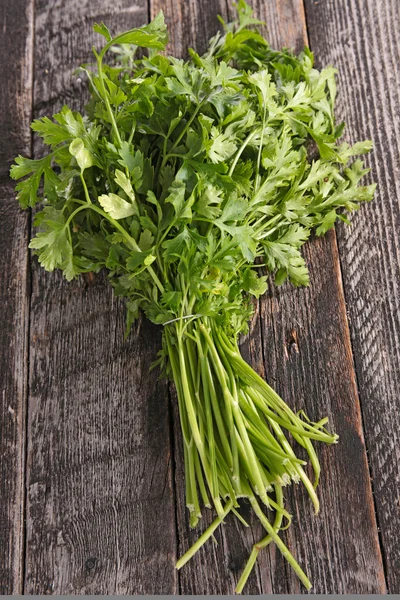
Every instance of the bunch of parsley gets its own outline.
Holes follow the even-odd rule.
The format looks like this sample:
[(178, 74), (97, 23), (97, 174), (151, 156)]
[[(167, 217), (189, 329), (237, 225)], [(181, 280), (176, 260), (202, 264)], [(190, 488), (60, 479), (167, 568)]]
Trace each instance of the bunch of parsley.
[[(338, 437), (325, 429), (326, 419), (314, 424), (303, 414), (295, 414), (241, 357), (237, 341), (252, 314), (251, 298), (261, 296), (267, 288), (267, 274), (279, 285), (287, 278), (296, 286), (308, 284), (308, 271), (300, 250), (312, 231), (321, 236), (348, 213), (373, 196), (374, 186), (358, 185), (367, 170), (353, 157), (371, 149), (370, 141), (351, 146), (337, 142), (344, 128), (334, 120), (335, 68), (315, 70), (312, 55), (307, 48), (297, 57), (288, 50), (275, 52), (253, 27), (259, 23), (243, 0), (238, 1), (238, 19), (211, 40), (208, 52), (203, 57), (190, 50), (189, 62), (162, 55), (168, 40), (162, 12), (149, 25), (112, 37), (104, 23), (93, 28), (107, 40), (100, 53), (93, 49), (97, 65), (82, 67), (90, 83), (91, 99), (84, 115), (65, 107), (57, 114), (34, 121), (32, 128), (51, 149), (44, 158), (33, 160), (19, 156), (11, 169), (22, 208), (43, 205), (34, 218), (38, 231), (30, 244), (45, 270), (61, 269), (67, 280), (106, 268), (116, 294), (127, 299), (127, 333), (140, 310), (153, 322), (163, 326), (163, 345), (158, 361), (176, 386), (184, 445), (186, 498), (192, 528), (202, 515), (200, 505), (216, 509), (217, 519), (177, 564), (179, 569), (210, 536), (230, 511), (246, 525), (238, 510), (238, 498), (247, 498), (266, 531), (267, 536), (255, 546), (236, 589), (241, 592), (260, 550), (274, 541), (308, 589), (312, 585), (278, 535), (284, 518), (291, 523), (283, 502), (282, 486), (301, 480), (318, 512), (317, 486), (320, 468), (312, 441), (334, 443)], [(287, 433), (306, 450), (315, 473), (311, 483), (287, 438)], [(113, 67), (102, 61), (109, 50), (117, 59)], [(275, 511), (273, 522), (262, 508)], [(317, 148), (317, 158), (310, 157), (310, 147)]]

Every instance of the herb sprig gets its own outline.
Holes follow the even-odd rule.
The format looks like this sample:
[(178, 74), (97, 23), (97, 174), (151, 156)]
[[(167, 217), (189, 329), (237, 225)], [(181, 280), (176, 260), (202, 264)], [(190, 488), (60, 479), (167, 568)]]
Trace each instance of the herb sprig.
[[(259, 23), (243, 0), (238, 0), (238, 21), (226, 24), (212, 40), (204, 57), (191, 50), (188, 61), (163, 55), (168, 39), (162, 12), (147, 26), (130, 30), (113, 38), (104, 23), (93, 27), (107, 42), (100, 52), (93, 49), (96, 65), (81, 67), (90, 82), (91, 99), (84, 115), (65, 107), (51, 118), (36, 119), (31, 127), (51, 150), (44, 158), (34, 160), (19, 156), (11, 170), (22, 209), (42, 204), (34, 220), (38, 230), (30, 245), (45, 270), (61, 269), (68, 282), (82, 273), (107, 269), (116, 294), (127, 299), (127, 335), (140, 310), (153, 322), (163, 326), (163, 342), (157, 363), (176, 385), (183, 438), (186, 481), (186, 502), (193, 528), (201, 517), (201, 505), (215, 509), (218, 517), (177, 564), (180, 569), (213, 533), (230, 511), (246, 524), (238, 511), (240, 497), (247, 498), (268, 535), (254, 547), (236, 590), (241, 591), (261, 549), (274, 541), (307, 589), (312, 585), (279, 536), (283, 521), (291, 522), (283, 503), (283, 487), (294, 481), (303, 483), (318, 513), (319, 505), (315, 490), (321, 469), (312, 442), (336, 443), (338, 437), (326, 429), (327, 418), (313, 424), (303, 413), (295, 413), (241, 357), (237, 337), (246, 330), (253, 310), (251, 298), (261, 296), (267, 289), (267, 276), (278, 285), (289, 279), (294, 286), (309, 284), (309, 273), (300, 249), (312, 234), (322, 235), (374, 194), (375, 185), (361, 186), (359, 182), (367, 172), (358, 156), (372, 149), (369, 141), (349, 145), (338, 141), (344, 126), (335, 122), (336, 70), (330, 67), (318, 71), (313, 65), (313, 55), (307, 48), (297, 57), (290, 50), (274, 51), (255, 28)], [(314, 471), (312, 484), (286, 435), (305, 448)], [(113, 67), (103, 61), (109, 50), (117, 61)], [(137, 49), (148, 49), (139, 59)], [(275, 510), (274, 522), (266, 515)]]

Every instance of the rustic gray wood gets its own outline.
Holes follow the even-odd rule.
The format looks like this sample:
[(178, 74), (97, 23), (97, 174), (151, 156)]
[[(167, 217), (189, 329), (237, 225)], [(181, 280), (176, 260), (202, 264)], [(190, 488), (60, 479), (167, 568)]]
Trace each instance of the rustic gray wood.
[[(288, 403), (299, 411), (302, 407), (313, 421), (327, 415), (333, 428), (340, 436), (339, 444), (333, 447), (317, 446), (322, 466), (322, 476), (319, 491), (321, 509), (319, 517), (314, 517), (305, 491), (300, 487), (291, 488), (289, 496), (295, 523), (284, 536), (313, 582), (315, 593), (384, 593), (386, 588), (361, 421), (361, 413), (357, 390), (341, 277), (338, 251), (334, 231), (325, 238), (312, 241), (306, 248), (305, 253), (311, 276), (311, 283), (308, 289), (295, 289), (289, 285), (282, 288), (271, 288), (269, 301), (261, 301), (261, 331), (264, 354), (265, 374)], [(271, 13), (271, 3), (256, 3), (261, 6), (258, 12), (266, 22), (272, 44), (277, 46), (288, 45), (299, 50), (309, 41), (313, 50), (312, 39), (308, 41), (303, 2), (281, 2), (277, 3), (278, 22)], [(287, 575), (290, 592), (301, 592), (301, 586), (289, 569)], [(269, 10), (263, 11), (263, 4)]]
[[(305, 491), (300, 487), (291, 488), (289, 495), (294, 524), (285, 535), (288, 544), (310, 575), (316, 593), (384, 593), (386, 589), (361, 422), (361, 418), (345, 311), (335, 239), (332, 231), (325, 239), (315, 240), (304, 250), (311, 274), (311, 288), (293, 291), (289, 286), (271, 292), (270, 304), (262, 303), (261, 317), (264, 322), (262, 330), (266, 376), (289, 404), (297, 410), (304, 409), (313, 421), (328, 415), (331, 427), (340, 435), (338, 446), (316, 446), (323, 469), (318, 493), (321, 504), (320, 514), (315, 517)], [(298, 582), (289, 571), (287, 575), (291, 591), (301, 591)]]
[(32, 99), (32, 57), (33, 13), (31, 0), (18, 0), (14, 2), (5, 1), (0, 4), (0, 20), (2, 28), (2, 54), (8, 58), (0, 62), (0, 129), (2, 133), (0, 141), (0, 296), (2, 301), (0, 315), (0, 455), (1, 459), (0, 494), (1, 501), (0, 522), (0, 594), (21, 594), (23, 581), (23, 529), (26, 404), (28, 363), (29, 288), (27, 243), (29, 216), (20, 211), (14, 199), (14, 190), (8, 175), (10, 164), (17, 153), (30, 153), (30, 138), (29, 127)]
[[(174, 593), (176, 589), (175, 560), (175, 504), (171, 478), (168, 399), (166, 382), (157, 382), (157, 372), (148, 372), (160, 344), (160, 334), (148, 322), (140, 321), (126, 342), (123, 337), (125, 312), (123, 303), (115, 300), (105, 276), (87, 277), (69, 284), (63, 281), (60, 273), (46, 274), (33, 260), (32, 271), (31, 347), (28, 437), (26, 594), (99, 594)], [(92, 22), (103, 20), (116, 32), (148, 21), (148, 3), (125, 0), (93, 2), (88, 1), (36, 0), (34, 115), (51, 114), (65, 103), (81, 109), (86, 98), (86, 83), (77, 79), (71, 73), (80, 63), (91, 60), (91, 45), (102, 43), (101, 38), (92, 32)]]
[[(43, 273), (34, 259), (30, 274), (27, 249), (28, 216), (18, 211), (7, 176), (9, 164), (16, 153), (30, 154), (29, 122), (31, 110), (33, 0), (1, 2), (0, 13), (7, 59), (2, 61), (0, 97), (2, 136), (0, 143), (0, 295), (4, 302), (0, 317), (1, 372), (0, 437), (2, 511), (0, 519), (0, 593), (22, 593), (25, 570), (25, 594), (123, 594), (136, 593), (231, 594), (252, 546), (264, 534), (244, 504), (243, 513), (253, 524), (249, 531), (231, 517), (215, 535), (218, 545), (209, 542), (180, 573), (175, 572), (174, 562), (200, 534), (189, 530), (185, 505), (180, 433), (173, 389), (148, 370), (160, 343), (160, 331), (141, 319), (127, 341), (123, 341), (124, 304), (114, 299), (105, 276), (88, 276), (67, 285), (58, 274)], [(243, 354), (295, 409), (305, 408), (312, 419), (328, 415), (341, 440), (337, 447), (318, 447), (323, 473), (320, 487), (321, 513), (317, 518), (301, 486), (288, 490), (288, 502), (295, 519), (284, 539), (314, 582), (315, 593), (383, 593), (386, 588), (380, 545), (381, 540), (389, 591), (400, 592), (400, 561), (398, 493), (399, 473), (397, 380), (400, 374), (399, 326), (398, 156), (398, 42), (396, 0), (320, 2), (306, 0), (309, 37), (319, 64), (333, 62), (341, 67), (341, 115), (348, 123), (349, 140), (373, 136), (376, 148), (371, 163), (380, 186), (380, 197), (356, 216), (352, 230), (339, 228), (339, 242), (356, 369), (353, 362), (335, 233), (307, 245), (306, 256), (311, 272), (310, 289), (272, 288), (256, 309), (249, 336), (243, 341)], [(171, 31), (171, 52), (184, 56), (191, 45), (200, 53), (219, 26), (215, 14), (232, 15), (232, 6), (224, 0), (123, 0), (91, 2), (87, 0), (35, 0), (34, 115), (51, 114), (65, 103), (82, 109), (87, 84), (71, 74), (80, 63), (90, 60), (90, 46), (101, 41), (91, 30), (92, 22), (104, 20), (114, 32), (145, 22), (162, 7)], [(266, 21), (266, 32), (275, 47), (286, 45), (300, 50), (307, 36), (303, 0), (253, 0), (256, 15)], [(244, 592), (248, 594), (302, 592), (301, 586), (273, 545), (262, 554)], [(24, 535), (24, 462), (27, 418), (27, 466), (26, 555)], [(374, 509), (363, 430), (366, 434), (378, 521)], [(28, 341), (30, 275), (32, 279), (31, 329)], [(207, 510), (201, 530), (213, 519)], [(26, 415), (28, 363), (29, 367), (29, 401)], [(43, 151), (36, 142), (35, 156)], [(360, 388), (362, 415), (356, 385)]]
[(400, 510), (399, 505), (400, 463), (400, 405), (398, 387), (400, 376), (400, 246), (399, 239), (400, 217), (400, 160), (399, 67), (400, 43), (398, 26), (399, 4), (397, 0), (338, 1), (316, 2), (306, 0), (307, 18), (311, 43), (319, 62), (332, 62), (339, 67), (340, 94), (338, 101), (338, 117), (348, 123), (345, 137), (349, 142), (359, 139), (368, 138), (374, 141), (374, 150), (368, 161), (372, 169), (369, 179), (379, 183), (375, 200), (354, 216), (352, 228), (339, 227), (338, 237), (344, 283), (364, 426), (388, 586), (390, 593), (400, 593)]
[[(258, 540), (254, 536), (262, 537), (262, 529), (257, 527), (247, 530), (229, 516), (226, 520), (226, 526), (217, 530), (215, 534), (216, 543), (208, 542), (179, 573), (179, 593), (184, 594), (233, 594), (238, 578), (253, 545)], [(192, 47), (200, 53), (205, 51), (210, 37), (216, 33), (220, 26), (217, 19), (217, 13), (227, 18), (227, 7), (224, 1), (213, 3), (203, 0), (175, 1), (151, 0), (151, 13), (153, 17), (161, 8), (164, 12), (170, 35), (169, 52), (177, 56), (187, 56), (187, 48)], [(182, 442), (175, 397), (172, 390), (172, 402), (174, 406), (174, 443), (177, 516), (178, 554), (182, 555), (197, 539), (202, 531), (211, 523), (215, 516), (210, 510), (204, 509), (202, 522), (197, 530), (189, 530), (188, 515), (185, 504)], [(250, 579), (245, 593), (260, 593), (261, 588), (256, 571)], [(268, 588), (272, 592), (272, 583)], [(270, 572), (269, 567), (266, 572)]]
[[(273, 288), (257, 309), (250, 333), (243, 347), (245, 356), (277, 389), (295, 409), (305, 408), (311, 417), (317, 419), (327, 414), (341, 437), (340, 446), (318, 449), (324, 472), (320, 489), (322, 507), (320, 517), (314, 517), (305, 491), (300, 487), (287, 493), (295, 522), (284, 538), (313, 581), (315, 593), (380, 593), (386, 590), (361, 423), (361, 419), (339, 267), (339, 260), (335, 237), (332, 233), (326, 239), (312, 242), (306, 251), (312, 277), (311, 286), (306, 290), (295, 290), (289, 285), (277, 290)], [(253, 544), (263, 537), (262, 530), (248, 512), (252, 527), (251, 531), (245, 529), (231, 517), (216, 535), (217, 545), (210, 542), (180, 572), (180, 591), (185, 594), (231, 594)], [(205, 49), (207, 40), (216, 30), (216, 15), (230, 16), (225, 3), (193, 2), (164, 2), (152, 0), (152, 13), (163, 7), (171, 32), (171, 52), (183, 55), (189, 45), (201, 52)], [(274, 47), (290, 46), (300, 51), (306, 41), (306, 27), (303, 5), (301, 1), (277, 2), (254, 2), (255, 14), (266, 22), (266, 33)], [(272, 545), (262, 554), (245, 590), (247, 594), (268, 593), (299, 593), (303, 591), (297, 579)], [(179, 550), (182, 554), (195, 540), (199, 533), (189, 531), (184, 501), (181, 442), (177, 425), (175, 439)], [(201, 529), (205, 529), (212, 517), (206, 513)]]

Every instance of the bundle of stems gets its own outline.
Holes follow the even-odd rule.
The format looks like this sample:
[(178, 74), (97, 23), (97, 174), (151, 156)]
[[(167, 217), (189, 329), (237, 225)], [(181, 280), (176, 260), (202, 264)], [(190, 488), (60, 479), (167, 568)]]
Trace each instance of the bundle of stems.
[[(284, 508), (282, 488), (292, 482), (303, 482), (317, 513), (320, 506), (315, 491), (319, 479), (320, 465), (312, 441), (335, 443), (339, 437), (325, 430), (326, 418), (317, 423), (312, 423), (293, 412), (271, 387), (242, 359), (236, 337), (229, 337), (221, 326), (211, 318), (193, 318), (177, 320), (165, 327), (164, 337), (178, 398), (180, 419), (183, 436), (186, 486), (186, 504), (190, 512), (190, 525), (195, 528), (201, 515), (200, 500), (208, 508), (214, 507), (218, 516), (210, 527), (176, 564), (180, 569), (213, 534), (229, 512), (233, 512), (241, 521), (238, 498), (247, 498), (268, 535), (255, 545), (236, 589), (242, 591), (260, 550), (274, 541), (306, 587), (310, 589), (311, 583), (279, 536), (283, 518), (290, 524), (291, 517)], [(287, 432), (306, 450), (314, 471), (314, 484), (304, 471), (305, 461), (298, 459), (287, 438)], [(272, 524), (266, 513), (272, 509), (277, 514)]]

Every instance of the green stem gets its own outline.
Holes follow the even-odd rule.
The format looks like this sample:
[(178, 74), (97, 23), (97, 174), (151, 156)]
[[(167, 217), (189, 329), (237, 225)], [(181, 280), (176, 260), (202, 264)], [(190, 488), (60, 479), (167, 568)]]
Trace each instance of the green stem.
[(195, 528), (201, 515), (201, 512), (197, 492), (195, 468), (195, 456), (196, 448), (191, 440), (191, 443), (186, 448), (187, 463), (185, 463), (186, 468), (185, 471), (185, 475), (188, 479), (188, 491), (186, 500), (187, 508), (189, 509), (190, 517), (190, 527)]
[[(272, 536), (269, 535), (256, 544), (254, 546), (247, 562), (244, 570), (235, 589), (236, 593), (241, 593), (254, 566), (258, 557), (259, 551), (269, 545), (273, 540)], [(283, 512), (278, 512), (277, 511), (273, 528), (277, 534), (280, 529), (283, 516)], [(282, 487), (278, 485), (275, 485), (275, 491), (278, 506), (282, 506), (283, 502), (283, 498)]]
[(213, 534), (214, 532), (223, 521), (223, 520), (230, 511), (234, 503), (233, 500), (229, 500), (224, 508), (223, 514), (215, 519), (208, 529), (204, 532), (192, 547), (178, 560), (176, 564), (176, 568), (179, 569), (183, 567), (196, 553)]
[(87, 185), (82, 171), (81, 170), (80, 177), (80, 178), (82, 182), (84, 190), (86, 200), (88, 204), (92, 204), (88, 191)]
[[(317, 496), (313, 485), (303, 469), (300, 465), (294, 464), (293, 466), (306, 489), (312, 502), (314, 506), (315, 514), (318, 514), (320, 505), (319, 504), (319, 500)], [(283, 433), (279, 425), (275, 422), (271, 420), (271, 425), (273, 428), (277, 437), (286, 451), (294, 456), (295, 456), (294, 452), (286, 438)]]
[[(86, 207), (93, 210), (105, 218), (123, 235), (127, 242), (133, 250), (137, 252), (141, 252), (140, 248), (136, 242), (120, 224), (116, 220), (111, 217), (104, 211), (95, 205), (93, 203)], [(164, 287), (151, 265), (150, 264), (147, 268), (153, 280), (156, 284), (161, 293), (164, 293)]]
[(260, 142), (258, 154), (256, 167), (255, 184), (255, 193), (258, 191), (260, 183), (260, 177), (259, 170), (260, 172), (261, 159), (263, 143), (264, 135), (264, 131), (266, 123), (266, 105), (264, 104), (262, 129)]
[(122, 146), (122, 142), (118, 128), (115, 119), (115, 117), (110, 104), (104, 82), (104, 78), (102, 68), (102, 63), (105, 52), (109, 49), (108, 44), (102, 51), (99, 56), (96, 52), (95, 54), (97, 61), (99, 82), (102, 98), (105, 104), (116, 139), (120, 148)]
[(300, 580), (308, 591), (312, 586), (310, 581), (295, 559), (279, 536), (275, 531), (274, 528), (262, 511), (255, 497), (250, 497), (250, 502), (253, 508), (253, 509), (271, 538), (278, 548), (283, 556), (288, 562)]
[[(270, 402), (274, 409), (288, 416), (293, 426), (295, 431), (303, 436), (307, 437), (328, 443), (335, 443), (339, 437), (335, 434), (326, 434), (322, 432), (317, 428), (301, 420), (280, 397), (243, 359), (238, 351), (232, 347), (225, 333), (219, 330), (218, 334), (224, 348), (227, 353), (236, 364), (236, 366), (240, 371), (240, 375), (249, 385), (250, 390), (253, 385), (259, 394)], [(305, 430), (314, 432), (312, 435)], [(285, 423), (283, 426), (288, 427)]]
[(229, 443), (218, 400), (213, 378), (210, 364), (207, 356), (205, 356), (205, 377), (204, 381), (206, 381), (209, 389), (211, 404), (219, 435), (227, 464), (231, 469), (233, 464), (232, 452)]
[(260, 398), (259, 394), (250, 387), (248, 387), (246, 391), (260, 409), (268, 419), (272, 419), (286, 429), (294, 434), (327, 443), (331, 443), (331, 436), (325, 434), (312, 431), (307, 431), (302, 428), (292, 424), (291, 422), (286, 419), (280, 417), (273, 412)]
[(202, 436), (201, 436), (190, 390), (187, 374), (187, 367), (185, 358), (185, 354), (182, 337), (179, 335), (179, 331), (177, 328), (178, 344), (178, 353), (179, 357), (180, 373), (179, 373), (182, 384), (182, 388), (185, 405), (189, 423), (193, 438), (200, 456), (204, 471), (205, 471), (207, 479), (210, 480), (209, 474), (210, 472)]
[(185, 134), (197, 115), (202, 106), (207, 99), (206, 97), (198, 104), (194, 111), (181, 132), (173, 144), (168, 153), (163, 156), (162, 162), (160, 167), (159, 172), (160, 173), (164, 167), (168, 159), (171, 155), (171, 153), (177, 146), (182, 139)]
[[(253, 475), (258, 494), (264, 503), (268, 506), (268, 499), (264, 485), (263, 479), (260, 470), (255, 453), (247, 433), (239, 406), (238, 400), (233, 397), (226, 383), (226, 375), (219, 355), (212, 339), (205, 326), (201, 323), (200, 328), (207, 341), (209, 348), (214, 360), (214, 366), (219, 376), (222, 389), (227, 404), (232, 413), (238, 429), (240, 437), (243, 443), (248, 461)], [(236, 437), (233, 427), (233, 434), (231, 440), (231, 446), (236, 446)]]
[(201, 342), (200, 336), (196, 335), (199, 356), (200, 358), (200, 371), (203, 390), (203, 395), (205, 403), (205, 413), (207, 429), (208, 446), (209, 450), (211, 474), (211, 491), (214, 503), (217, 509), (217, 513), (220, 514), (222, 507), (219, 496), (218, 473), (216, 463), (215, 441), (214, 434), (214, 429), (212, 415), (211, 402), (208, 381), (206, 374), (206, 367), (204, 354)]
[(204, 324), (200, 324), (199, 328), (203, 335), (207, 343), (208, 348), (211, 354), (213, 368), (217, 376), (222, 392), (225, 404), (225, 416), (227, 421), (230, 441), (230, 452), (232, 457), (233, 477), (233, 481), (234, 485), (239, 484), (238, 475), (237, 457), (236, 438), (234, 429), (233, 406), (234, 400), (227, 384), (228, 382), (228, 378), (213, 342)]
[(199, 458), (198, 451), (194, 452), (194, 457), (195, 471), (198, 484), (203, 503), (206, 508), (211, 508), (211, 504), (210, 504), (208, 496), (200, 463)]
[(228, 175), (231, 177), (233, 173), (239, 159), (244, 150), (251, 140), (255, 137), (256, 133), (258, 133), (258, 129), (249, 134), (244, 141), (242, 145), (237, 152), (228, 172)]
[(168, 331), (165, 329), (164, 335), (167, 343), (168, 355), (170, 362), (174, 381), (177, 393), (178, 400), (179, 414), (181, 427), (184, 441), (186, 445), (189, 445), (191, 436), (190, 435), (189, 427), (187, 419), (187, 415), (184, 402), (178, 362), (172, 343), (169, 338)]

